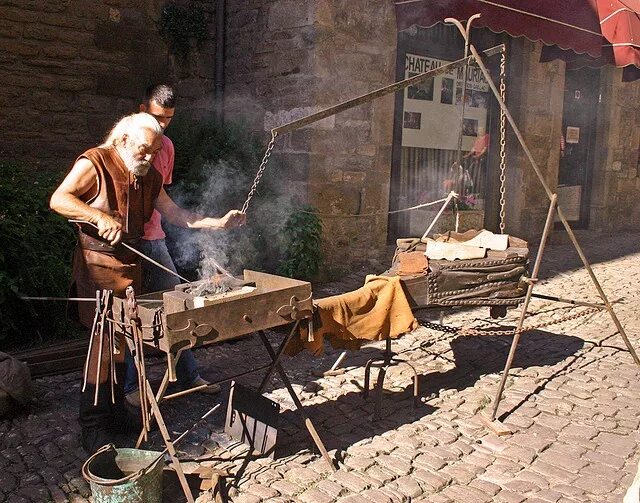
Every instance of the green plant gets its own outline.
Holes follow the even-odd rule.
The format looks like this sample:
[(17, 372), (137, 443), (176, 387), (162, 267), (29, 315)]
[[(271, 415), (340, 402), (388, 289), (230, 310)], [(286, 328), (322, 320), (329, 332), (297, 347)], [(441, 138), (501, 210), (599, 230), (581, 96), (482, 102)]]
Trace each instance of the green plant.
[(204, 13), (201, 7), (194, 5), (191, 1), (186, 5), (178, 5), (174, 3), (168, 3), (162, 8), (159, 24), (159, 28), (160, 34), (167, 44), (171, 52), (185, 58), (190, 50), (194, 39), (198, 46), (206, 39), (207, 33), (207, 24)]
[(75, 242), (73, 229), (66, 221), (49, 210), (48, 199), (62, 177), (60, 173), (29, 167), (21, 167), (0, 163), (2, 174), (0, 181), (0, 235), (2, 239), (0, 250), (0, 340), (5, 345), (27, 345), (38, 340), (62, 337), (69, 329), (66, 320), (64, 302), (25, 302), (19, 299), (19, 295), (38, 296), (66, 296), (69, 285), (71, 259)]
[(312, 280), (318, 272), (322, 261), (321, 247), (322, 233), (322, 221), (314, 207), (310, 206), (305, 206), (290, 215), (284, 227), (285, 243), (285, 258), (278, 270), (280, 274), (303, 280)]

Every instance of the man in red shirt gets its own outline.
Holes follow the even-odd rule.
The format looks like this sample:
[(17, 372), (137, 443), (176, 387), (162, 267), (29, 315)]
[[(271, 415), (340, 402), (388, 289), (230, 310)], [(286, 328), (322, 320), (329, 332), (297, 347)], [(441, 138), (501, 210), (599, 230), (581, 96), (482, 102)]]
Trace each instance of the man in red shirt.
[[(164, 132), (174, 116), (176, 99), (174, 89), (165, 83), (148, 87), (139, 108), (140, 112), (145, 112), (155, 117)], [(144, 234), (139, 246), (143, 253), (171, 270), (176, 271), (174, 263), (168, 251), (165, 240), (166, 236), (161, 226), (161, 214), (156, 210), (144, 226)], [(145, 261), (142, 265), (142, 285), (143, 293), (172, 289), (180, 282), (178, 278)], [(187, 349), (182, 352), (176, 366), (178, 386), (183, 389), (210, 384), (199, 375), (196, 361), (191, 350)], [(164, 186), (171, 185), (174, 166), (175, 150), (171, 140), (164, 133), (161, 137), (162, 147), (153, 160), (153, 166), (162, 176)], [(132, 358), (128, 356), (124, 389), (127, 401), (131, 406), (140, 407), (140, 396), (138, 390), (137, 372)], [(217, 385), (212, 385), (202, 391), (208, 393), (218, 393), (221, 388)]]

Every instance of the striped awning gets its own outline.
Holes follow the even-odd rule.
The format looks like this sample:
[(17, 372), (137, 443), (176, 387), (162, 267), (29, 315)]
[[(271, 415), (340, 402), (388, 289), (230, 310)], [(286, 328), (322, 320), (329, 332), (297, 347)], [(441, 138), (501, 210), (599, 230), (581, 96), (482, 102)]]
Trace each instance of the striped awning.
[(395, 0), (398, 29), (401, 30), (413, 25), (428, 27), (442, 21), (447, 17), (466, 19), (477, 12), (483, 16), (475, 22), (473, 26), (486, 27), (497, 33), (505, 32), (515, 37), (524, 36), (531, 40), (543, 42), (546, 46), (541, 59), (545, 61), (559, 58), (567, 61), (568, 67), (614, 65), (624, 68), (625, 81), (640, 78), (640, 0)]

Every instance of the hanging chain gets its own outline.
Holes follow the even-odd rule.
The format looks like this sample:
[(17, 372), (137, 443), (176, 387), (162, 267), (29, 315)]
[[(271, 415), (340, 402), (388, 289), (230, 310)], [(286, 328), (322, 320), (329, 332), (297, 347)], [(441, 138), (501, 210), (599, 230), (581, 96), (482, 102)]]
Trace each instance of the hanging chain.
[(252, 186), (248, 194), (247, 198), (242, 207), (241, 212), (246, 213), (249, 203), (253, 196), (262, 177), (270, 156), (275, 145), (275, 140), (277, 136), (276, 132), (272, 130), (271, 133), (271, 139), (268, 145), (259, 168), (254, 179)]
[(496, 336), (515, 335), (516, 332), (521, 333), (535, 330), (579, 318), (601, 311), (597, 308), (590, 308), (565, 316), (561, 318), (527, 326), (523, 326), (519, 331), (514, 328), (508, 328), (493, 330), (489, 330), (466, 327), (459, 328), (430, 322), (420, 321), (421, 325), (432, 330), (464, 336)]
[[(505, 175), (506, 166), (506, 119), (505, 113), (501, 106), (500, 111), (500, 198), (500, 211), (499, 215), (500, 221), (499, 223), (500, 233), (504, 235), (505, 229), (505, 221), (506, 217), (505, 204), (506, 180), (506, 173)], [(503, 102), (506, 103), (506, 86), (505, 82), (506, 66), (506, 45), (504, 45), (501, 53), (500, 72), (500, 96)]]

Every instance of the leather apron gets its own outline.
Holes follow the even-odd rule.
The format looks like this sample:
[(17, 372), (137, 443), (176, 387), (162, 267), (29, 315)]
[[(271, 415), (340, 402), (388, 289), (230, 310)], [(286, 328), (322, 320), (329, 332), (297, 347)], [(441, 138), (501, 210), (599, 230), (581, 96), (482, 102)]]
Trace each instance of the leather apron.
[[(129, 172), (115, 149), (97, 147), (87, 151), (78, 158), (85, 158), (92, 162), (97, 174), (97, 189), (94, 195), (87, 195), (86, 204), (110, 215), (123, 223), (123, 234), (122, 241), (136, 247), (144, 232), (144, 223), (150, 219), (158, 196), (162, 187), (162, 176), (152, 166), (144, 177), (135, 178)], [(131, 285), (139, 293), (141, 284), (141, 258), (120, 245), (112, 246), (97, 235), (97, 230), (85, 225), (79, 227), (78, 243), (73, 257), (72, 288), (79, 297), (95, 298), (96, 290), (111, 289), (115, 296), (124, 297), (126, 288)], [(92, 326), (96, 307), (90, 303), (79, 303), (78, 316), (81, 323), (88, 328)]]

